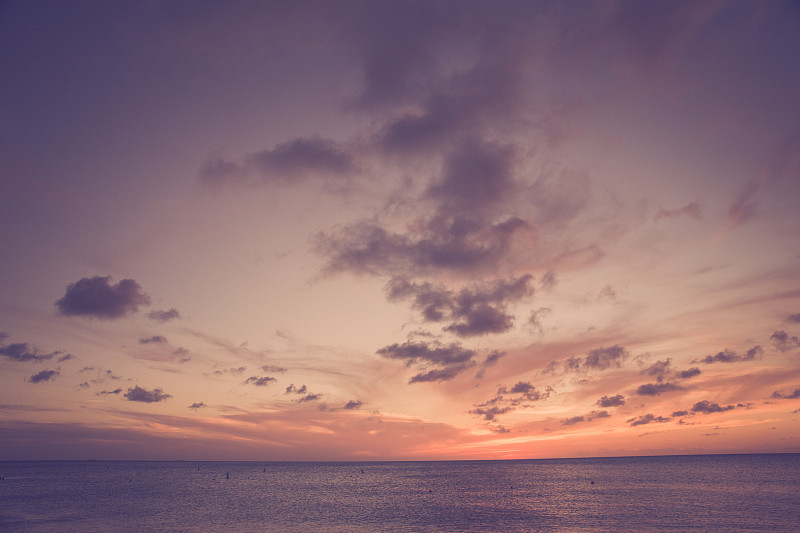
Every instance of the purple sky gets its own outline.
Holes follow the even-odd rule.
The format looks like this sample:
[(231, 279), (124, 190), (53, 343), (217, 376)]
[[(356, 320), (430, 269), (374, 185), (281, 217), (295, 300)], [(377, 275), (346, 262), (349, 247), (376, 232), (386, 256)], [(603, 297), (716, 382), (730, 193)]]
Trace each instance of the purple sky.
[(71, 2), (11, 1), (0, 4), (0, 247), (0, 459), (376, 459), (509, 458), (800, 450), (800, 9), (797, 2), (744, 1), (494, 2)]

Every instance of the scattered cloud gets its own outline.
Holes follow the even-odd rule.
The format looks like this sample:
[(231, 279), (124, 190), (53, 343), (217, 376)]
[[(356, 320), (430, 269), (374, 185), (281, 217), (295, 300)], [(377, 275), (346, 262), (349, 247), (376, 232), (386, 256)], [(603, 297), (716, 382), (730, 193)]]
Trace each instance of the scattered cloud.
[(779, 399), (793, 399), (800, 398), (800, 388), (796, 388), (793, 392), (786, 394), (781, 393), (780, 391), (774, 391), (770, 398)]
[(205, 403), (201, 402), (196, 402), (188, 406), (189, 409), (193, 409), (195, 410), (206, 407), (208, 406)]
[(644, 425), (652, 423), (665, 423), (673, 419), (669, 417), (657, 416), (653, 414), (649, 413), (644, 415), (626, 420), (626, 423), (628, 423), (632, 426)]
[(277, 373), (284, 373), (288, 370), (286, 368), (274, 365), (262, 365), (261, 369), (266, 372)]
[(124, 279), (116, 284), (111, 284), (111, 276), (96, 276), (89, 278), (84, 278), (68, 286), (64, 296), (55, 303), (60, 313), (69, 316), (85, 316), (104, 319), (113, 319), (123, 317), (137, 311), (139, 306), (149, 305), (150, 299), (148, 295), (143, 292), (141, 286), (135, 281), (131, 279)]
[(495, 396), (488, 401), (473, 405), (474, 409), (470, 410), (469, 413), (480, 416), (488, 421), (493, 421), (498, 416), (512, 411), (522, 406), (530, 406), (534, 402), (541, 401), (547, 399), (554, 391), (551, 387), (547, 387), (544, 391), (538, 389), (529, 382), (520, 381), (510, 388), (503, 386), (499, 387)]
[[(59, 362), (71, 359), (71, 355), (61, 350), (48, 353), (43, 353), (37, 348), (27, 343), (13, 343), (5, 345), (0, 345), (0, 355), (10, 360), (18, 362), (39, 362), (49, 360), (57, 356)], [(2, 336), (0, 340), (1, 341), (8, 336)]]
[(763, 354), (763, 349), (757, 345), (750, 349), (745, 354), (737, 354), (736, 352), (727, 349), (714, 355), (709, 355), (704, 358), (692, 361), (692, 363), (699, 363), (710, 364), (719, 362), (724, 363), (730, 363), (748, 361), (754, 360)]
[(800, 313), (796, 313), (798, 314), (793, 314), (787, 317), (786, 322), (793, 323), (800, 323)]
[(770, 340), (774, 348), (782, 352), (786, 352), (795, 348), (800, 347), (800, 339), (796, 336), (791, 336), (783, 331), (776, 331), (770, 336)]
[(586, 415), (581, 415), (568, 418), (561, 420), (561, 425), (574, 425), (578, 423), (585, 422), (589, 422), (595, 420), (595, 419), (608, 418), (611, 416), (607, 411), (603, 410), (599, 411), (593, 411)]
[(149, 390), (138, 386), (138, 385), (131, 388), (124, 394), (124, 398), (129, 401), (148, 403), (152, 403), (164, 401), (172, 397), (172, 396), (166, 393), (160, 388)]
[(692, 412), (707, 413), (712, 413), (723, 412), (734, 409), (735, 405), (721, 406), (717, 403), (711, 402), (708, 400), (704, 400), (699, 402), (695, 403), (691, 410)]
[(269, 376), (251, 376), (244, 381), (244, 384), (251, 384), (255, 386), (259, 386), (259, 387), (268, 385), (277, 380), (273, 377)]
[(167, 343), (167, 339), (163, 336), (159, 335), (155, 335), (147, 338), (140, 338), (138, 342), (141, 344), (152, 344)]
[(655, 396), (667, 392), (671, 392), (679, 390), (683, 390), (683, 388), (672, 382), (664, 382), (660, 383), (652, 383), (639, 386), (636, 391), (637, 395)]
[(180, 312), (175, 308), (171, 308), (168, 310), (157, 310), (151, 311), (147, 313), (147, 317), (152, 320), (161, 323), (180, 318)]
[(53, 380), (57, 376), (61, 374), (55, 370), (43, 370), (31, 376), (28, 380), (31, 383), (38, 383)]
[(686, 379), (694, 377), (700, 374), (701, 370), (697, 367), (692, 367), (686, 370), (675, 372), (675, 376), (680, 379)]
[(348, 410), (355, 410), (359, 409), (363, 406), (363, 402), (360, 400), (349, 400), (343, 407), (343, 409)]
[(681, 216), (688, 216), (697, 220), (703, 220), (702, 210), (702, 206), (700, 202), (692, 202), (680, 208), (669, 210), (671, 209), (660, 208), (655, 218), (657, 220), (664, 218), (671, 218)]
[(618, 394), (610, 397), (606, 395), (597, 400), (596, 404), (601, 407), (611, 407), (620, 406), (625, 404), (624, 396), (621, 394)]
[(628, 353), (622, 346), (615, 345), (610, 347), (602, 347), (588, 351), (586, 357), (571, 357), (566, 360), (564, 364), (565, 370), (570, 371), (603, 370), (612, 367), (620, 367), (622, 362), (628, 357)]
[[(396, 343), (380, 349), (376, 352), (387, 358), (405, 360), (406, 366), (421, 365), (423, 371), (417, 374), (410, 379), (409, 383), (436, 381), (449, 381), (465, 370), (478, 364), (472, 359), (477, 353), (472, 350), (463, 348), (458, 342), (445, 345), (437, 343), (414, 342), (409, 341), (401, 345)], [(437, 365), (444, 368), (426, 369), (428, 364)]]
[(109, 391), (105, 390), (95, 393), (96, 396), (113, 395), (117, 395), (123, 392), (121, 388), (116, 388), (118, 389), (111, 390)]

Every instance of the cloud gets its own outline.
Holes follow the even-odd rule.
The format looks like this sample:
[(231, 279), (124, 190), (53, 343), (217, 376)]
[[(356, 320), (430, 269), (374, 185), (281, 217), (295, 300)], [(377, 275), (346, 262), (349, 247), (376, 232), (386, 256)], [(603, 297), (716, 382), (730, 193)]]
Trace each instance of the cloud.
[(796, 336), (789, 336), (785, 331), (775, 331), (770, 337), (773, 346), (779, 351), (784, 352), (791, 350), (800, 346), (800, 339)]
[(736, 352), (727, 349), (714, 355), (709, 355), (704, 358), (697, 360), (691, 362), (695, 363), (711, 364), (716, 362), (727, 363), (740, 362), (753, 360), (759, 357), (764, 353), (761, 347), (757, 345), (750, 349), (744, 354), (737, 354)]
[(356, 170), (353, 158), (342, 146), (331, 140), (318, 137), (298, 138), (277, 145), (271, 149), (267, 149), (248, 155), (243, 163), (234, 163), (217, 156), (210, 157), (200, 171), (200, 178), (209, 183), (218, 184), (246, 179), (249, 175), (254, 174), (264, 182), (279, 182), (284, 183), (297, 182), (314, 177), (335, 176), (346, 176)]
[(636, 393), (639, 395), (655, 396), (666, 392), (670, 392), (679, 390), (683, 390), (683, 388), (676, 384), (671, 382), (664, 382), (660, 383), (656, 383), (644, 384), (637, 388)]
[(671, 218), (684, 215), (699, 220), (703, 220), (702, 209), (701, 211), (702, 205), (698, 202), (692, 202), (682, 207), (670, 210), (661, 207), (655, 217), (656, 221), (662, 218)]
[(251, 376), (244, 381), (244, 384), (251, 384), (255, 386), (259, 386), (259, 387), (268, 385), (272, 382), (274, 382), (277, 380), (273, 377), (267, 376)]
[[(73, 357), (61, 350), (48, 353), (43, 353), (35, 347), (27, 343), (12, 343), (0, 346), (0, 355), (10, 360), (18, 362), (28, 362), (30, 361), (39, 362), (51, 359), (58, 356), (58, 362), (63, 361)], [(8, 337), (5, 335), (0, 337), (0, 341)]]
[(196, 410), (202, 408), (207, 407), (207, 405), (205, 403), (201, 402), (196, 402), (187, 407), (190, 409), (192, 409)]
[(675, 373), (675, 376), (680, 379), (686, 379), (697, 376), (701, 373), (700, 369), (696, 367), (692, 367), (688, 369), (681, 371)]
[(505, 332), (513, 326), (513, 317), (505, 312), (506, 305), (532, 295), (533, 289), (529, 286), (533, 276), (527, 274), (515, 279), (499, 279), (489, 283), (478, 284), (456, 291), (434, 286), (429, 283), (415, 283), (399, 277), (392, 278), (386, 286), (387, 297), (391, 301), (411, 299), (413, 308), (420, 311), (425, 322), (439, 322), (446, 318), (452, 322), (443, 329), (464, 337)]
[(157, 335), (146, 338), (140, 338), (138, 342), (141, 344), (164, 343), (168, 342), (166, 338), (160, 335)]
[(707, 413), (712, 413), (723, 412), (734, 409), (736, 406), (730, 405), (723, 407), (716, 403), (706, 400), (695, 403), (691, 410), (692, 412)]
[(485, 367), (490, 367), (496, 365), (499, 360), (506, 355), (505, 352), (494, 351), (487, 355), (487, 356), (482, 364)]
[(315, 401), (321, 398), (322, 396), (321, 394), (309, 393), (298, 399), (298, 403), (302, 403), (311, 401)]
[(476, 365), (473, 357), (477, 355), (475, 351), (463, 348), (458, 342), (447, 345), (436, 343), (415, 342), (409, 341), (401, 345), (396, 343), (380, 349), (376, 352), (386, 358), (405, 360), (406, 366), (434, 364), (445, 368), (429, 370), (423, 367), (424, 371), (415, 375), (410, 379), (409, 383), (437, 381), (449, 381), (465, 370)]
[(684, 410), (680, 410), (672, 413), (672, 417), (680, 417), (685, 416), (689, 414), (689, 412)]
[(43, 370), (31, 376), (28, 380), (31, 383), (38, 383), (46, 381), (50, 381), (60, 374), (57, 370)]
[(540, 335), (544, 333), (544, 326), (542, 320), (545, 316), (552, 314), (552, 309), (546, 307), (542, 307), (531, 311), (528, 318), (528, 324), (535, 329), (539, 331)]
[(109, 391), (104, 390), (96, 393), (95, 392), (95, 396), (113, 395), (117, 395), (123, 392), (121, 388), (119, 388)]
[(84, 278), (68, 286), (64, 296), (55, 303), (60, 313), (69, 316), (85, 316), (106, 319), (113, 319), (122, 317), (137, 311), (140, 305), (150, 305), (150, 297), (143, 292), (140, 285), (132, 279), (124, 279), (115, 285), (111, 284), (111, 276), (95, 276), (91, 278)]
[(422, 372), (415, 375), (410, 378), (409, 383), (415, 383), (441, 381), (449, 381), (465, 370), (476, 365), (474, 361), (464, 363), (453, 364), (441, 369), (433, 369), (426, 372)]
[(536, 389), (530, 382), (520, 381), (510, 388), (506, 386), (500, 386), (495, 396), (488, 401), (473, 405), (474, 409), (469, 411), (469, 413), (483, 417), (486, 421), (492, 421), (498, 416), (512, 411), (521, 406), (529, 406), (534, 402), (541, 401), (547, 399), (555, 391), (550, 387), (546, 387), (544, 391)]
[(573, 425), (582, 422), (589, 422), (596, 419), (607, 418), (611, 416), (607, 411), (603, 410), (601, 411), (593, 411), (586, 415), (582, 415), (571, 417), (566, 419), (562, 419), (561, 425)]
[(165, 393), (160, 387), (152, 390), (148, 390), (137, 385), (131, 388), (124, 394), (124, 398), (129, 401), (148, 403), (153, 403), (167, 400), (173, 396)]
[(291, 384), (285, 388), (285, 394), (295, 393), (296, 394), (304, 394), (308, 391), (306, 385), (302, 385), (299, 389), (293, 384)]
[(152, 320), (159, 322), (165, 322), (176, 319), (180, 318), (180, 314), (178, 310), (174, 308), (170, 308), (169, 310), (157, 310), (151, 311), (147, 313), (147, 317)]
[(790, 323), (800, 323), (800, 313), (796, 313), (798, 314), (793, 314), (787, 317), (786, 321)]
[(657, 381), (661, 382), (665, 376), (672, 372), (670, 368), (671, 361), (668, 357), (668, 359), (664, 361), (658, 361), (652, 364), (646, 369), (642, 371), (642, 374), (653, 376), (656, 376)]
[(624, 396), (622, 394), (618, 394), (610, 397), (606, 395), (597, 400), (596, 404), (601, 407), (611, 407), (620, 406), (625, 404)]
[(288, 370), (287, 369), (279, 366), (271, 365), (264, 365), (260, 368), (266, 372), (280, 373), (284, 373)]
[(343, 409), (348, 410), (355, 410), (359, 409), (363, 406), (363, 402), (360, 400), (349, 400), (343, 407)]
[(797, 388), (792, 392), (788, 394), (784, 394), (779, 391), (774, 391), (770, 398), (779, 399), (793, 399), (800, 398), (800, 388)]
[(649, 413), (644, 415), (626, 420), (631, 426), (636, 426), (648, 424), (653, 423), (663, 423), (672, 420), (670, 417), (656, 416), (653, 414)]
[(629, 354), (624, 348), (618, 345), (608, 347), (603, 347), (590, 350), (584, 358), (576, 357), (571, 357), (565, 361), (564, 366), (567, 371), (603, 370), (612, 367), (620, 367), (623, 360), (627, 358)]

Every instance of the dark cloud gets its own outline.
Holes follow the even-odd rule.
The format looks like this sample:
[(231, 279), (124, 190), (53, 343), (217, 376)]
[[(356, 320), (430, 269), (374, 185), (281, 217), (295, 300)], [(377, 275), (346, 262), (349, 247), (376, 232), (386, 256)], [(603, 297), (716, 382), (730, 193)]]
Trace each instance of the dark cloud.
[(631, 426), (636, 426), (643, 425), (651, 423), (665, 423), (673, 419), (669, 417), (656, 416), (653, 414), (649, 413), (644, 415), (626, 420)]
[(727, 349), (714, 355), (709, 355), (701, 359), (693, 361), (693, 363), (701, 363), (710, 364), (718, 362), (725, 363), (730, 363), (754, 360), (762, 355), (763, 351), (761, 347), (757, 345), (750, 349), (745, 354), (737, 354), (736, 352)]
[(688, 411), (683, 410), (679, 410), (672, 413), (672, 417), (680, 417), (685, 416), (689, 414)]
[(798, 314), (793, 314), (787, 317), (786, 321), (790, 323), (800, 323), (800, 313), (796, 313)]
[[(57, 356), (59, 361), (63, 361), (72, 357), (71, 355), (59, 350), (54, 352), (44, 353), (37, 348), (27, 343), (13, 343), (0, 346), (0, 355), (10, 360), (18, 362), (27, 362), (31, 361), (38, 362), (49, 360)], [(0, 337), (0, 341), (8, 337), (5, 335)]]
[(464, 337), (505, 332), (513, 326), (513, 316), (505, 313), (506, 305), (532, 295), (533, 289), (529, 286), (533, 276), (526, 274), (516, 279), (496, 280), (492, 282), (475, 285), (456, 291), (434, 286), (429, 283), (415, 283), (403, 278), (393, 278), (386, 286), (387, 297), (390, 301), (412, 299), (412, 307), (421, 311), (423, 321), (436, 322), (447, 319), (452, 322), (443, 329)]
[(302, 386), (298, 388), (293, 384), (291, 384), (285, 388), (285, 394), (290, 394), (292, 393), (301, 395), (307, 393), (307, 389), (306, 385), (302, 385)]
[(260, 368), (266, 372), (280, 373), (284, 373), (288, 370), (287, 369), (279, 366), (271, 365), (264, 365)]
[(582, 422), (589, 422), (595, 420), (595, 419), (608, 418), (611, 416), (607, 411), (603, 410), (601, 411), (593, 411), (586, 415), (581, 415), (568, 418), (561, 421), (561, 425), (573, 425)]
[(173, 397), (165, 392), (160, 388), (157, 388), (152, 390), (148, 390), (137, 385), (131, 388), (124, 394), (124, 398), (129, 401), (148, 403), (153, 403), (167, 400), (167, 399)]
[(597, 400), (596, 404), (601, 407), (611, 407), (620, 406), (625, 404), (624, 396), (622, 394), (618, 394), (614, 396), (610, 396), (605, 395)]
[(548, 290), (554, 288), (558, 283), (558, 278), (556, 272), (551, 269), (544, 274), (540, 280), (539, 285), (542, 290)]
[(272, 377), (268, 376), (251, 376), (244, 381), (244, 384), (251, 384), (257, 386), (265, 386), (271, 383), (276, 381), (276, 379)]
[(170, 308), (169, 310), (155, 310), (147, 313), (147, 317), (152, 320), (159, 322), (166, 322), (171, 320), (180, 318), (180, 314), (178, 310), (174, 308)]
[(686, 370), (680, 371), (675, 373), (675, 376), (680, 379), (686, 379), (697, 376), (702, 372), (698, 367), (693, 367)]
[(355, 410), (359, 409), (363, 406), (363, 402), (360, 400), (349, 400), (343, 407), (343, 409), (348, 410)]
[(800, 398), (800, 388), (797, 388), (792, 392), (788, 394), (784, 394), (779, 391), (774, 391), (770, 398), (779, 399), (793, 399)]
[(323, 395), (319, 394), (309, 393), (298, 399), (298, 403), (302, 403), (306, 402), (319, 400), (322, 396)]
[(198, 409), (203, 408), (208, 406), (205, 403), (201, 402), (196, 402), (187, 407), (190, 409)]
[(723, 407), (716, 403), (706, 400), (695, 403), (691, 410), (692, 412), (707, 413), (711, 413), (722, 412), (734, 409), (736, 407), (732, 405), (725, 406)]
[(168, 341), (164, 336), (159, 335), (155, 335), (147, 338), (142, 338), (138, 341), (140, 344), (165, 343)]
[(121, 388), (119, 388), (109, 391), (104, 390), (96, 393), (95, 394), (96, 396), (113, 395), (117, 395), (123, 392)]
[(538, 390), (529, 382), (520, 381), (510, 388), (503, 386), (499, 387), (495, 396), (485, 402), (474, 405), (475, 409), (469, 411), (469, 413), (483, 417), (486, 421), (492, 421), (498, 416), (512, 411), (521, 406), (529, 406), (534, 402), (547, 399), (554, 391), (551, 387), (547, 387), (544, 391)]
[(577, 357), (571, 357), (565, 361), (564, 366), (566, 371), (597, 370), (603, 370), (612, 367), (617, 367), (621, 366), (622, 361), (628, 357), (628, 352), (622, 347), (618, 345), (610, 347), (603, 347), (591, 350), (587, 354), (585, 358)]
[(678, 385), (671, 382), (662, 382), (660, 383), (656, 383), (644, 384), (637, 388), (636, 393), (640, 395), (652, 396), (659, 395), (666, 392), (670, 392), (684, 389)]
[(222, 369), (215, 370), (214, 373), (216, 375), (222, 375), (229, 374), (240, 375), (247, 370), (247, 366), (241, 366), (241, 367)]
[(663, 361), (658, 361), (652, 364), (646, 369), (642, 371), (642, 374), (648, 375), (656, 377), (657, 381), (662, 382), (665, 376), (671, 374), (671, 360), (669, 358)]
[(495, 351), (487, 355), (487, 356), (482, 364), (485, 367), (490, 367), (496, 365), (499, 360), (506, 355), (505, 352)]
[(46, 381), (50, 381), (60, 374), (57, 370), (43, 370), (31, 376), (28, 380), (31, 383), (38, 383)]
[(452, 364), (440, 369), (433, 369), (426, 372), (422, 372), (415, 375), (410, 378), (409, 383), (431, 382), (438, 381), (450, 381), (465, 370), (475, 366), (475, 361), (470, 361), (464, 363)]
[(136, 312), (140, 305), (149, 305), (150, 299), (148, 295), (143, 292), (140, 285), (132, 279), (124, 279), (115, 285), (111, 284), (111, 276), (95, 276), (91, 278), (83, 278), (67, 287), (65, 295), (55, 303), (61, 314), (71, 316), (86, 316), (104, 319), (110, 319), (119, 318)]
[(770, 340), (775, 349), (784, 352), (791, 350), (800, 346), (800, 339), (796, 336), (791, 336), (783, 331), (776, 331), (770, 336)]
[(200, 172), (200, 178), (209, 183), (220, 183), (245, 179), (253, 173), (265, 182), (280, 182), (284, 183), (301, 181), (312, 177), (341, 176), (354, 172), (356, 168), (352, 155), (336, 142), (318, 137), (311, 138), (298, 138), (277, 145), (271, 149), (267, 149), (248, 155), (242, 164), (234, 163), (217, 156), (209, 158)]

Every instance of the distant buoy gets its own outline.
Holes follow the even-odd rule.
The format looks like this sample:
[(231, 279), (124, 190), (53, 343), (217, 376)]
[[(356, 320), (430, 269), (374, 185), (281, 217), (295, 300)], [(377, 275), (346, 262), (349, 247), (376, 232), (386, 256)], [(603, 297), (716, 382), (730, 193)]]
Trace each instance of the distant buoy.
[(229, 473), (226, 472), (226, 479), (229, 479)]

